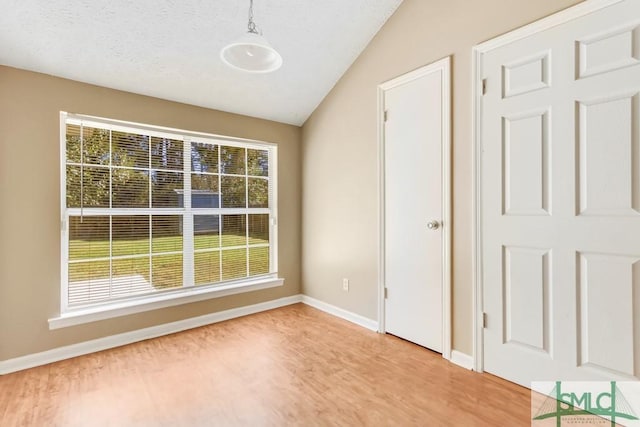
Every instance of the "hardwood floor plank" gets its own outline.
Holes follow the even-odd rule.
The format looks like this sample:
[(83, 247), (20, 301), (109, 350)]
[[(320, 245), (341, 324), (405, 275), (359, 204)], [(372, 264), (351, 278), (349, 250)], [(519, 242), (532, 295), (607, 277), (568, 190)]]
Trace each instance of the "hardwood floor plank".
[(119, 426), (280, 426), (284, 425), (319, 426), (503, 426), (531, 425), (529, 390), (490, 375), (473, 373), (443, 360), (440, 355), (389, 335), (380, 335), (302, 304), (298, 304), (52, 364), (0, 377), (0, 426)]

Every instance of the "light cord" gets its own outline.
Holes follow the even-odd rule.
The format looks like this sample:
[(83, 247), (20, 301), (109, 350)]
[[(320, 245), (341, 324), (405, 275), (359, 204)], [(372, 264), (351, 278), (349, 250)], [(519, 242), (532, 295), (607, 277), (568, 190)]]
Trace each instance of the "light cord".
[(248, 32), (254, 34), (261, 34), (261, 32), (258, 28), (254, 21), (253, 2), (253, 0), (250, 0), (249, 14), (248, 17)]

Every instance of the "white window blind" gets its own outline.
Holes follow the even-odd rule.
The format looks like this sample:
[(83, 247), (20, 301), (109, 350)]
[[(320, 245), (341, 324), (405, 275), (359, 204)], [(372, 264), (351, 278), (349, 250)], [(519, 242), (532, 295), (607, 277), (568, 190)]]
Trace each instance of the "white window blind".
[(228, 283), (276, 275), (275, 191), (274, 184), (276, 147), (272, 144), (223, 138), (195, 133), (72, 115), (62, 115), (63, 192), (63, 311), (192, 287), (214, 287)]

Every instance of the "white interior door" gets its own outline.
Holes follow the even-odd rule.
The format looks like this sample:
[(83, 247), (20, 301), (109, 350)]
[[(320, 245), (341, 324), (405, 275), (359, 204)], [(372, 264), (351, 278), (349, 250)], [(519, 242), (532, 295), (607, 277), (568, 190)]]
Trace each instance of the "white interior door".
[(640, 148), (639, 144), (640, 84), (640, 0), (626, 0), (482, 54), (481, 69), (486, 82), (486, 93), (482, 99), (482, 172), (481, 191), (483, 299), (487, 322), (484, 331), (484, 370), (526, 386), (535, 380), (635, 379), (640, 373)]
[(438, 352), (443, 352), (443, 279), (445, 271), (443, 255), (444, 231), (448, 224), (444, 224), (443, 187), (443, 143), (448, 133), (446, 129), (448, 116), (443, 109), (443, 98), (449, 96), (448, 84), (449, 58), (383, 85), (386, 117), (384, 129), (384, 240), (384, 281), (386, 288), (385, 313), (385, 328), (387, 332)]

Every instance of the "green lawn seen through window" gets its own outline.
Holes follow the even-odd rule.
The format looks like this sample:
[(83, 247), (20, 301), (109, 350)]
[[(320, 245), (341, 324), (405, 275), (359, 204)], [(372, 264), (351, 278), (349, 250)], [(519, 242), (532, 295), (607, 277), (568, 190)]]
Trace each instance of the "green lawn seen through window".
[[(194, 250), (222, 248), (237, 246), (269, 244), (268, 240), (255, 237), (250, 237), (227, 234), (222, 236), (216, 235), (194, 235)], [(88, 240), (77, 239), (69, 241), (69, 261), (75, 261), (109, 257), (109, 240)], [(145, 255), (149, 254), (149, 239), (113, 239), (113, 256), (122, 256)], [(182, 236), (154, 237), (151, 243), (154, 254), (182, 251)]]
[[(96, 258), (109, 258), (110, 241), (106, 240), (70, 240), (69, 248), (69, 283), (132, 276), (141, 276), (156, 289), (165, 289), (183, 286), (183, 278), (182, 235), (149, 239), (113, 240), (113, 256), (127, 256), (113, 260), (110, 267), (109, 260), (96, 260)], [(264, 239), (229, 234), (224, 236), (212, 235), (194, 235), (196, 285), (215, 283), (221, 280), (228, 280), (269, 273), (269, 247), (254, 247), (270, 242)], [(223, 268), (221, 273), (218, 260), (220, 251), (211, 250), (222, 247)], [(248, 245), (249, 255), (247, 260), (246, 249), (224, 249), (232, 247)], [(247, 275), (247, 261), (249, 273)]]

